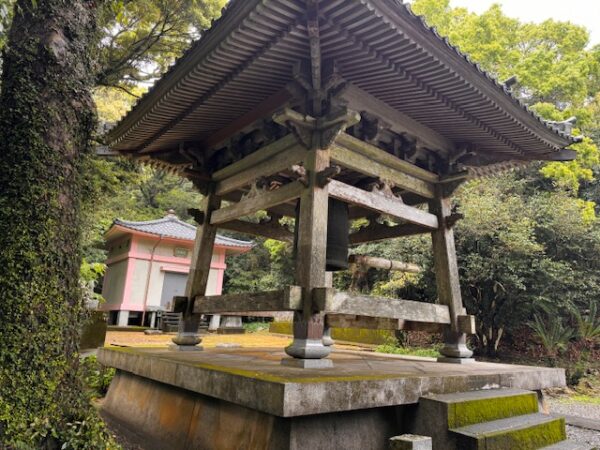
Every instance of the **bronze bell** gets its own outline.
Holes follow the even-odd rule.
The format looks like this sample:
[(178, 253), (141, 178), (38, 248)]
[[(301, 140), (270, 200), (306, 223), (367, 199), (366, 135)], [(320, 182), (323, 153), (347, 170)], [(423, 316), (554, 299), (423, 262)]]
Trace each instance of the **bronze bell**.
[[(326, 251), (326, 271), (339, 271), (348, 269), (349, 227), (349, 209), (346, 203), (330, 198), (329, 197), (328, 208), (327, 244)], [(298, 201), (296, 207), (296, 223), (294, 241), (294, 258), (296, 257), (297, 251), (297, 247), (299, 219), (299, 206), (300, 202)]]
[(329, 197), (328, 212), (327, 240), (326, 255), (326, 271), (339, 271), (348, 269), (349, 227), (349, 209), (346, 203)]

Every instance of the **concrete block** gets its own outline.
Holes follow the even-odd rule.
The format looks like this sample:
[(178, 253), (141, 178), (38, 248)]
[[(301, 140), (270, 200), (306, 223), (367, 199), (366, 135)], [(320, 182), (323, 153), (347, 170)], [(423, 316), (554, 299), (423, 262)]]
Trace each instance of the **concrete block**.
[(186, 352), (201, 351), (203, 350), (203, 347), (198, 345), (184, 345), (170, 344), (169, 346), (169, 350), (174, 351)]
[(416, 435), (410, 434), (404, 434), (404, 435), (392, 437), (390, 440), (390, 450), (432, 450), (432, 438), (427, 436)]
[(284, 358), (280, 361), (283, 366), (299, 368), (308, 369), (314, 369), (333, 368), (333, 361), (330, 359), (311, 359), (289, 358)]
[(455, 358), (442, 356), (437, 358), (437, 362), (443, 363), (458, 364), (470, 364), (476, 362), (474, 358)]

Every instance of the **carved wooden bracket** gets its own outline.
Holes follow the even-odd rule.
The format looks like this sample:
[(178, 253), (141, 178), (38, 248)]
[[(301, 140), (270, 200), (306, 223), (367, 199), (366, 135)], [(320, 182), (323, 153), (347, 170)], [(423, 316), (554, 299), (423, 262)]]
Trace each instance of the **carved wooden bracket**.
[(247, 200), (258, 196), (267, 191), (266, 184), (267, 186), (267, 182), (264, 178), (260, 178), (255, 181), (251, 186), (249, 191), (242, 195), (240, 201)]
[(307, 170), (306, 170), (304, 166), (298, 165), (293, 165), (291, 168), (292, 173), (297, 176), (296, 180), (300, 182), (306, 187), (308, 187), (309, 183)]
[(398, 199), (402, 201), (402, 197), (400, 195), (393, 192), (393, 188), (396, 187), (394, 183), (388, 180), (381, 179), (379, 181), (372, 183), (370, 187), (370, 191), (384, 196), (390, 198)]
[(332, 165), (324, 169), (317, 174), (317, 183), (319, 187), (325, 187), (333, 178), (341, 173), (341, 167), (332, 164)]

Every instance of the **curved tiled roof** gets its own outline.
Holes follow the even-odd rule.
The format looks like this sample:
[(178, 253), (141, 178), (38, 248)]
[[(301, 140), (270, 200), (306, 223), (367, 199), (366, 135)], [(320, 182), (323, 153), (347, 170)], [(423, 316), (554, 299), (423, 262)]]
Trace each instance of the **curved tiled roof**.
[[(543, 120), (492, 76), (411, 11), (410, 6), (399, 0), (319, 0), (319, 43), (322, 59), (335, 61), (343, 79), (442, 136), (455, 145), (470, 144), (492, 164), (514, 160), (562, 160), (561, 151), (577, 140), (570, 135), (568, 127)], [(304, 0), (236, 0), (230, 2), (222, 16), (169, 70), (123, 119), (107, 135), (111, 149), (177, 167), (191, 164), (180, 151), (181, 143), (194, 142), (202, 153), (212, 138), (285, 88), (293, 78), (292, 68), (300, 60), (310, 60), (311, 54), (306, 24), (308, 2)]]
[[(135, 222), (118, 219), (114, 221), (113, 226), (117, 225), (125, 228), (164, 237), (193, 241), (196, 234), (196, 227), (181, 220), (173, 214), (169, 214), (163, 218), (155, 220)], [(215, 245), (226, 247), (247, 249), (253, 246), (253, 242), (239, 240), (231, 238), (225, 236), (217, 235)]]

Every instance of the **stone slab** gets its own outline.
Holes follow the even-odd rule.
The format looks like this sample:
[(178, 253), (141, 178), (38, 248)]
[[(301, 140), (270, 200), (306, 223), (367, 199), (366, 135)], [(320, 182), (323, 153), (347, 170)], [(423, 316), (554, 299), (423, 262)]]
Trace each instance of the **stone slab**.
[(501, 387), (534, 390), (566, 385), (564, 369), (475, 362), (465, 365), (438, 363), (434, 359), (338, 350), (331, 353), (334, 368), (326, 369), (305, 369), (283, 366), (280, 361), (287, 355), (279, 348), (206, 349), (201, 352), (178, 352), (155, 348), (108, 347), (98, 350), (98, 360), (104, 365), (160, 382), (280, 417), (290, 417), (402, 405), (416, 404), (421, 396)]
[(321, 359), (308, 359), (286, 358), (281, 359), (281, 364), (285, 366), (306, 369), (328, 369), (333, 367), (333, 363), (331, 359), (327, 358)]
[(410, 434), (405, 434), (403, 435), (394, 437), (390, 439), (390, 450), (432, 450), (432, 438), (427, 436), (423, 436)]

